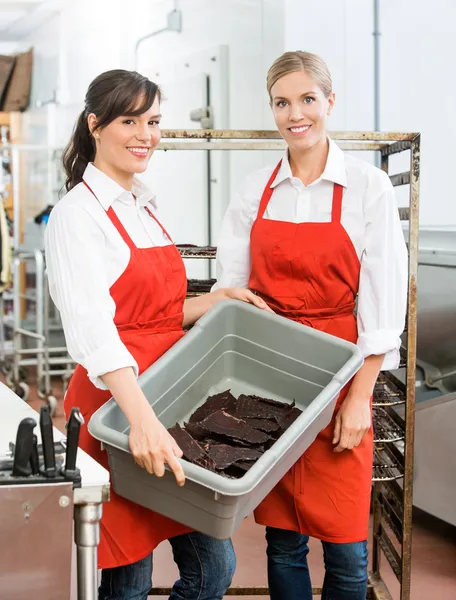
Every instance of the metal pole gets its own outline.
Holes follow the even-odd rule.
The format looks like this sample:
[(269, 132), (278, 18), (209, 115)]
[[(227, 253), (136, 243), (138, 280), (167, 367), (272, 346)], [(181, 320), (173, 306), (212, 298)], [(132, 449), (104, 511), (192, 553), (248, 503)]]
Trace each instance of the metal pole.
[(98, 566), (97, 559), (98, 555), (97, 550), (100, 538), (100, 522), (102, 514), (102, 505), (101, 504), (83, 504), (74, 506), (75, 530), (75, 541), (77, 548), (77, 574), (78, 600), (97, 600), (98, 596)]
[(36, 294), (35, 304), (36, 318), (36, 333), (40, 336), (37, 341), (37, 388), (39, 392), (47, 393), (43, 387), (44, 358), (43, 353), (45, 348), (44, 315), (44, 258), (43, 253), (39, 248), (34, 251), (35, 266)]
[(20, 247), (21, 214), (20, 181), (20, 161), (19, 150), (13, 147), (11, 153), (11, 170), (12, 174), (13, 202), (13, 245), (15, 251)]
[(374, 44), (374, 131), (380, 131), (380, 34), (379, 25), (380, 19), (380, 0), (374, 0), (373, 10), (374, 12), (374, 28), (373, 32)]
[(409, 600), (411, 584), (412, 514), (413, 503), (414, 445), (415, 402), (416, 382), (416, 353), (417, 331), (417, 286), (418, 252), (419, 212), (420, 158), (420, 135), (412, 142), (411, 153), (410, 209), (409, 244), (409, 275), (408, 308), (407, 359), (405, 422), (405, 441), (403, 503), (403, 529), (401, 567), (402, 574), (401, 587), (401, 600)]
[[(374, 26), (373, 30), (374, 52), (374, 131), (380, 131), (380, 34), (379, 28), (380, 12), (380, 0), (374, 0), (373, 10), (374, 12)], [(376, 163), (379, 168), (380, 165), (380, 159), (377, 154), (376, 159)]]

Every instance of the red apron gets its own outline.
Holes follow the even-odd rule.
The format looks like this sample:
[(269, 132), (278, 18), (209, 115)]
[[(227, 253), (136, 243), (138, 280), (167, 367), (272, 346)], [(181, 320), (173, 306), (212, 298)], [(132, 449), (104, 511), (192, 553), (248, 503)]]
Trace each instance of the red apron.
[[(251, 274), (248, 287), (260, 295), (276, 313), (306, 325), (355, 343), (358, 336), (354, 308), (359, 285), (360, 263), (353, 245), (341, 222), (343, 187), (334, 183), (331, 222), (317, 222), (295, 223), (265, 219), (264, 215), (273, 191), (271, 187), (280, 167), (279, 162), (262, 195), (258, 215), (251, 231)], [(373, 455), (373, 440), (372, 427), (357, 449), (334, 453), (333, 439), (335, 416), (349, 389), (349, 383), (340, 393), (332, 421), (319, 435), (307, 451), (263, 501), (255, 512), (256, 521), (264, 525), (300, 532), (322, 540), (337, 543), (346, 543), (367, 540)]]
[[(138, 363), (140, 374), (151, 365), (183, 336), (183, 308), (187, 285), (185, 268), (179, 252), (173, 244), (162, 247), (137, 248), (111, 207), (106, 213), (131, 251), (130, 260), (125, 270), (109, 290), (116, 306), (114, 321), (122, 341)], [(101, 537), (98, 556), (98, 568), (110, 568), (130, 564), (147, 556), (163, 540), (188, 532), (188, 528), (119, 496), (111, 488), (111, 498), (109, 503), (104, 504), (101, 525)], [(111, 397), (111, 393), (97, 388), (91, 383), (84, 368), (78, 365), (70, 381), (64, 403), (66, 416), (73, 406), (79, 406), (87, 424), (92, 414)], [(85, 424), (81, 430), (79, 446), (109, 471), (107, 453), (100, 448), (100, 442), (91, 437)], [(148, 211), (168, 237), (167, 233), (152, 213)]]

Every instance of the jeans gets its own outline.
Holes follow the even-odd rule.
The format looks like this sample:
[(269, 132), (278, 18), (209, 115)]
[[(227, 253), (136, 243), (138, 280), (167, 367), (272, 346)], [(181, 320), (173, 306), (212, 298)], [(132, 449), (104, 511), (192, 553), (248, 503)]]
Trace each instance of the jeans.
[[(309, 537), (297, 532), (267, 527), (266, 532), (268, 564), (268, 575), (270, 595), (271, 600), (312, 600), (312, 586), (307, 561)], [(367, 541), (339, 544), (327, 542), (322, 542), (324, 555), (325, 573), (322, 596), (322, 600), (366, 600), (367, 590), (367, 568), (368, 564)]]
[[(174, 584), (169, 600), (221, 600), (231, 583), (236, 564), (234, 551), (231, 540), (220, 541), (197, 532), (194, 532), (169, 539), (173, 552), (174, 559), (179, 569), (180, 579)], [(147, 600), (148, 593), (152, 585), (152, 554), (145, 558), (129, 565), (102, 570), (101, 584), (99, 588), (98, 600)]]

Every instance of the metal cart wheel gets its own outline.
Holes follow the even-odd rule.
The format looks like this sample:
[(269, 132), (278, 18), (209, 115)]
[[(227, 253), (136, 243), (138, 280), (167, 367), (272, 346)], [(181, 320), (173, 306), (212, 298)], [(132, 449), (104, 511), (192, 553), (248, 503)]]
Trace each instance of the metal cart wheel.
[(20, 382), (18, 383), (17, 383), (14, 390), (17, 395), (26, 402), (28, 401), (29, 396), (30, 392), (30, 388), (28, 384), (24, 382)]
[(54, 416), (57, 406), (57, 400), (55, 396), (51, 395), (50, 395), (46, 397), (46, 400), (49, 406), (50, 410), (51, 416)]

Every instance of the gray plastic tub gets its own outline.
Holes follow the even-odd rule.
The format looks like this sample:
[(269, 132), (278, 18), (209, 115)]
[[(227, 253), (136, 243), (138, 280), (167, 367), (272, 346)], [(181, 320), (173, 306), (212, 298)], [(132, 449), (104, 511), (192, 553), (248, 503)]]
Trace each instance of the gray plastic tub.
[(183, 489), (177, 485), (171, 472), (167, 471), (163, 478), (157, 478), (136, 465), (129, 451), (128, 438), (129, 428), (127, 419), (112, 398), (92, 416), (88, 426), (91, 434), (103, 443), (108, 453), (113, 487), (118, 494), (197, 530), (219, 539), (227, 539), (309, 447), (319, 432), (330, 423), (337, 397), (342, 388), (362, 366), (363, 359), (356, 345), (238, 301), (223, 301), (207, 313), (186, 335), (139, 378), (140, 386), (163, 424), (167, 427), (183, 422), (210, 395), (230, 388), (236, 397), (242, 393), (253, 394), (288, 402), (294, 400), (303, 413), (279, 439), (240, 480), (232, 480), (182, 460), (187, 481)]

